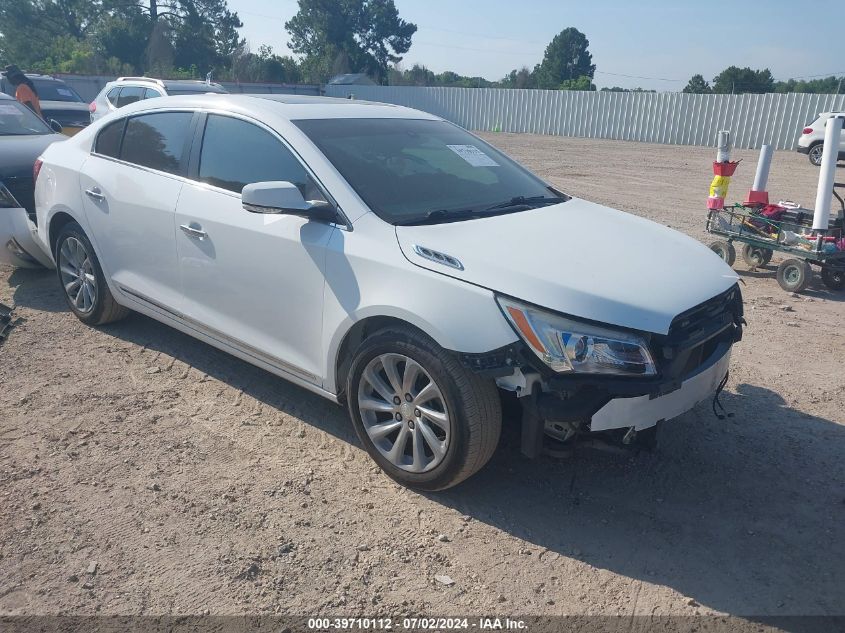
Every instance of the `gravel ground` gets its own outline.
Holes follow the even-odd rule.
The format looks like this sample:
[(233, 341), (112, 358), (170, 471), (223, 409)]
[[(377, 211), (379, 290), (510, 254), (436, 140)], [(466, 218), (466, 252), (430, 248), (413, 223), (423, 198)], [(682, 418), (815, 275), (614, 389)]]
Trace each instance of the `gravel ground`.
[[(522, 460), (512, 422), (491, 464), (471, 480), (445, 494), (421, 495), (399, 487), (379, 472), (358, 445), (343, 410), (301, 389), (140, 315), (101, 329), (88, 329), (67, 312), (52, 272), (0, 269), (0, 302), (15, 302), (20, 321), (0, 348), (0, 614), (514, 614), (687, 614), (719, 612), (751, 616), (845, 614), (845, 343), (842, 331), (845, 294), (831, 295), (818, 283), (800, 296), (786, 294), (775, 284), (773, 267), (747, 272), (740, 263), (749, 327), (733, 358), (724, 404), (735, 416), (719, 421), (705, 404), (664, 426), (658, 451), (635, 456), (579, 451), (569, 459)], [(703, 209), (714, 150), (524, 135), (484, 134), (491, 141), (571, 194), (649, 217), (705, 241)], [(773, 195), (813, 203), (816, 171), (802, 155), (777, 152), (770, 181)], [(743, 161), (731, 191), (737, 200), (749, 189), (756, 158), (754, 152), (735, 152)], [(441, 574), (455, 581), (447, 586), (434, 578)]]

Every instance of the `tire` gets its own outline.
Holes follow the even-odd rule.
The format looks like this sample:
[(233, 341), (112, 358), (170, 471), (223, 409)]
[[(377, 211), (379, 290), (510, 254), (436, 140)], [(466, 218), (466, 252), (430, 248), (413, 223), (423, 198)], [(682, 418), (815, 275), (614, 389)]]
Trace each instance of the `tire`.
[(90, 242), (79, 224), (72, 221), (63, 227), (56, 243), (55, 257), (57, 275), (62, 292), (72, 312), (86, 325), (100, 325), (116, 321), (126, 317), (130, 311), (116, 302), (110, 292), (97, 257)]
[(839, 268), (824, 267), (821, 271), (821, 279), (825, 286), (831, 290), (838, 291), (845, 289), (845, 269)]
[(811, 164), (812, 164), (818, 168), (821, 164), (823, 149), (823, 143), (819, 142), (811, 146), (808, 151), (808, 158)]
[(481, 469), (494, 454), (501, 432), (501, 402), (495, 383), (472, 372), (430, 338), (414, 329), (398, 326), (379, 331), (361, 344), (351, 364), (346, 387), (349, 413), (358, 436), (368, 453), (387, 475), (402, 485), (424, 491), (437, 491), (453, 487)]
[(709, 248), (731, 267), (734, 264), (736, 259), (736, 252), (733, 244), (724, 240), (716, 240), (709, 245)]
[(754, 268), (765, 266), (770, 262), (773, 255), (773, 250), (749, 244), (745, 244), (743, 248), (741, 254), (743, 260), (749, 267)]
[(800, 292), (806, 288), (812, 279), (813, 274), (810, 264), (800, 259), (792, 258), (787, 259), (780, 263), (777, 270), (777, 279), (778, 283), (782, 289), (788, 292)]

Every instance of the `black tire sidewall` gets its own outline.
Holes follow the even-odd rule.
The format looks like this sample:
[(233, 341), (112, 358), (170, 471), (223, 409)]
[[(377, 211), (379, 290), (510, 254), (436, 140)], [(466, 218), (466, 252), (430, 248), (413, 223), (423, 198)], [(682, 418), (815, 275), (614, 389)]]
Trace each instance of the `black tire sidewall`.
[[(352, 363), (347, 382), (347, 399), (349, 414), (356, 432), (366, 451), (386, 474), (402, 485), (422, 490), (433, 491), (447, 487), (461, 469), (468, 457), (469, 431), (461, 395), (449, 371), (435, 354), (423, 347), (424, 342), (406, 332), (386, 332), (365, 340)], [(398, 353), (409, 357), (421, 365), (436, 383), (446, 401), (450, 419), (450, 440), (445, 459), (432, 470), (424, 473), (410, 473), (393, 465), (376, 448), (366, 432), (358, 407), (358, 387), (362, 374), (368, 363), (378, 356), (387, 353)], [(432, 341), (425, 344), (433, 347), (437, 344)]]
[[(56, 248), (55, 253), (57, 278), (59, 282), (60, 288), (68, 306), (77, 318), (84, 323), (90, 325), (96, 325), (102, 317), (105, 307), (105, 298), (108, 291), (105, 278), (98, 259), (92, 245), (79, 224), (75, 222), (71, 222), (63, 227), (56, 242)], [(93, 267), (98, 286), (94, 309), (87, 313), (82, 313), (73, 305), (64, 288), (59, 262), (59, 253), (64, 242), (68, 237), (73, 237), (83, 243)]]
[[(805, 289), (809, 284), (812, 278), (812, 269), (807, 263), (800, 260), (793, 260), (786, 260), (778, 267), (777, 276), (777, 280), (782, 289), (793, 292), (799, 292)], [(799, 283), (794, 285), (789, 283), (786, 279), (786, 273), (791, 267), (796, 267), (800, 269), (802, 273), (802, 277)]]

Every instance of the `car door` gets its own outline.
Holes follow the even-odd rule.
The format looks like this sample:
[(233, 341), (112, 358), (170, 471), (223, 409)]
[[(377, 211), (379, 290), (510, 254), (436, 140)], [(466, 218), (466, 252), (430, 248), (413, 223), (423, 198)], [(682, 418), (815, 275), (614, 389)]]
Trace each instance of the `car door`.
[(324, 281), (325, 246), (336, 227), (295, 216), (252, 213), (242, 208), (240, 191), (246, 184), (267, 181), (290, 181), (298, 185), (306, 199), (326, 199), (301, 161), (275, 133), (255, 121), (212, 113), (198, 125), (198, 142), (192, 159), (191, 181), (185, 184), (179, 199), (176, 216), (176, 238), (184, 299), (184, 315), (211, 336), (235, 344), (254, 357), (318, 385), (324, 375), (321, 335)]
[(157, 112), (120, 119), (104, 127), (95, 141), (94, 150), (80, 171), (80, 182), (87, 220), (105, 272), (125, 293), (149, 305), (175, 312), (180, 309), (181, 291), (174, 233), (174, 216), (177, 202), (184, 183), (183, 175), (192, 136), (191, 131), (194, 113), (184, 112)]

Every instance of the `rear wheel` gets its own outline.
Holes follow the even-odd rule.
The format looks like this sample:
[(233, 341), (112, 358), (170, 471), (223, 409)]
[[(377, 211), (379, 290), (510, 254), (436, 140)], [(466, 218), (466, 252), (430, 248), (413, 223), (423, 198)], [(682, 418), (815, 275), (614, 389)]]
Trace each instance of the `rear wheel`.
[(746, 244), (743, 248), (741, 253), (743, 261), (750, 267), (754, 268), (764, 266), (770, 262), (773, 255), (773, 250), (749, 244)]
[(782, 289), (789, 292), (799, 292), (805, 289), (809, 284), (812, 278), (812, 269), (809, 263), (803, 260), (792, 258), (780, 263), (777, 270), (777, 280)]
[(56, 244), (56, 269), (59, 281), (70, 309), (83, 323), (90, 325), (99, 325), (122, 319), (128, 314), (129, 310), (116, 302), (108, 289), (102, 270), (90, 242), (79, 224), (72, 221), (63, 227)]
[(808, 158), (811, 163), (816, 166), (820, 166), (822, 161), (823, 149), (823, 143), (818, 143), (812, 146), (811, 146), (808, 152)]
[(821, 271), (821, 279), (827, 288), (838, 291), (845, 289), (845, 269), (841, 268), (824, 267)]
[(347, 382), (348, 407), (357, 435), (369, 454), (388, 475), (402, 485), (428, 491), (442, 490), (456, 485), (482, 468), (495, 451), (501, 430), (501, 406), (498, 392), (492, 380), (485, 380), (464, 367), (454, 356), (441, 348), (432, 340), (415, 330), (398, 327), (379, 332), (364, 341), (353, 359)]
[(736, 252), (734, 247), (731, 243), (724, 240), (716, 240), (709, 245), (709, 248), (726, 262), (729, 266), (733, 265), (736, 259)]

